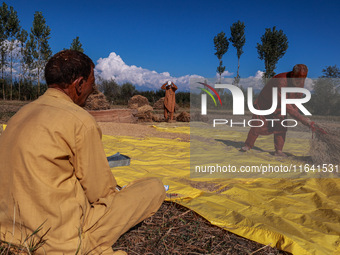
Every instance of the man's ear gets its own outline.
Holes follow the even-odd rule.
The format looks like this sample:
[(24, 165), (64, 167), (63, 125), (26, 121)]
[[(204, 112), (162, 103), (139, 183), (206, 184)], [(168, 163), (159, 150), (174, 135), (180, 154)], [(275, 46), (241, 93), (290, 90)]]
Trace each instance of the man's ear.
[(84, 81), (84, 79), (82, 76), (78, 78), (73, 82), (75, 88), (78, 95), (80, 95), (82, 91), (82, 85)]

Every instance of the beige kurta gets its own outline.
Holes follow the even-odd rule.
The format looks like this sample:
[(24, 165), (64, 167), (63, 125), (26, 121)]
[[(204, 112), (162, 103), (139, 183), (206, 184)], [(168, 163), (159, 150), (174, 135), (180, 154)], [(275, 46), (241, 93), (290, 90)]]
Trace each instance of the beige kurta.
[[(101, 132), (94, 119), (85, 110), (73, 103), (67, 95), (60, 91), (49, 88), (46, 93), (37, 100), (25, 106), (9, 121), (6, 129), (0, 137), (0, 211), (1, 237), (6, 233), (5, 240), (16, 243), (26, 237), (26, 232), (32, 232), (44, 222), (41, 234), (50, 229), (46, 236), (47, 242), (43, 247), (48, 254), (74, 254), (79, 246), (82, 250), (82, 254), (101, 245), (100, 251), (113, 252), (110, 247), (122, 233), (157, 210), (164, 198), (164, 189), (160, 181), (152, 179), (137, 182), (119, 192), (115, 190), (116, 182), (110, 170), (101, 141)], [(15, 215), (16, 227), (13, 234), (13, 219)], [(157, 192), (158, 196), (148, 196), (148, 192), (152, 194)], [(141, 199), (138, 194), (144, 194)], [(142, 192), (146, 190), (147, 196)], [(41, 253), (45, 252), (40, 248)]]

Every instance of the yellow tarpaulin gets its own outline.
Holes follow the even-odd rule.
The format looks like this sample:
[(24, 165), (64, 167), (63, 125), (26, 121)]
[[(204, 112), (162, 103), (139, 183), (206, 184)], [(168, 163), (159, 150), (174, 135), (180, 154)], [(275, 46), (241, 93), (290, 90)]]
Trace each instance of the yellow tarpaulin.
[[(165, 185), (169, 185), (168, 198), (193, 210), (207, 219), (213, 224), (221, 227), (246, 238), (296, 254), (340, 254), (340, 179), (284, 178), (245, 178), (241, 179), (213, 178), (190, 178), (190, 143), (177, 140), (154, 138), (140, 138), (109, 136), (103, 135), (103, 142), (107, 155), (111, 155), (117, 152), (131, 157), (131, 165), (111, 169), (118, 182), (122, 186), (135, 179), (147, 176), (155, 176), (161, 178)], [(244, 141), (247, 133), (234, 130), (221, 130), (209, 135), (204, 131), (196, 130), (196, 134), (191, 141), (195, 140), (203, 148), (202, 155), (209, 157), (214, 157), (222, 163), (234, 164), (239, 166), (256, 162), (297, 164), (302, 161), (308, 152), (308, 134), (290, 132), (285, 147), (292, 155), (286, 159), (276, 158), (265, 150), (272, 150), (273, 141), (271, 136), (260, 137), (256, 145), (264, 150), (254, 150), (248, 153), (240, 153), (237, 148), (238, 142)], [(171, 128), (171, 132), (189, 132), (184, 128), (176, 130)]]

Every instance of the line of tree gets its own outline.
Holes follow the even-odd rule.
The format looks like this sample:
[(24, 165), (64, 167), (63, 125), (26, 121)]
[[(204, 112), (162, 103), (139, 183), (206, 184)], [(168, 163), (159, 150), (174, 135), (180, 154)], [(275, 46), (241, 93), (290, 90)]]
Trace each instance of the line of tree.
[(228, 43), (229, 40), (236, 49), (238, 61), (237, 72), (236, 78), (235, 76), (234, 79), (234, 84), (238, 85), (240, 80), (239, 70), (240, 66), (240, 58), (243, 53), (243, 47), (245, 43), (245, 27), (244, 22), (238, 21), (234, 23), (230, 26), (231, 37), (228, 39), (223, 31), (217, 34), (214, 38), (215, 55), (216, 55), (219, 61), (219, 65), (217, 68), (217, 73), (218, 73), (220, 77), (220, 81), (221, 83), (221, 79), (223, 72), (224, 72), (226, 67), (223, 64), (222, 58), (224, 54), (228, 51), (229, 45), (229, 41)]
[(19, 19), (17, 13), (12, 6), (9, 7), (4, 1), (0, 8), (0, 45), (1, 91), (1, 97), (4, 99), (32, 99), (44, 92), (45, 86), (41, 91), (41, 82), (43, 70), (47, 60), (51, 57), (52, 53), (48, 41), (50, 38), (50, 29), (46, 24), (46, 22), (41, 12), (35, 12), (31, 30), (29, 34), (25, 29), (21, 28)]
[[(277, 30), (275, 26), (272, 28), (266, 28), (264, 33), (261, 38), (261, 43), (257, 43), (257, 50), (259, 59), (264, 60), (265, 66), (264, 79), (272, 78), (275, 74), (274, 70), (275, 70), (279, 59), (283, 57), (286, 52), (288, 48), (288, 41), (287, 37), (282, 30)], [(244, 22), (238, 21), (231, 25), (230, 30), (232, 36), (228, 39), (225, 34), (223, 31), (217, 34), (214, 38), (214, 42), (215, 54), (219, 61), (219, 65), (217, 68), (217, 72), (220, 77), (221, 82), (221, 77), (226, 68), (223, 64), (222, 58), (228, 50), (229, 45), (228, 40), (229, 40), (236, 49), (237, 53), (238, 62), (237, 69), (237, 74), (234, 78), (234, 84), (238, 85), (240, 80), (239, 70), (240, 68), (240, 58), (243, 53), (243, 47), (245, 44), (245, 27)]]
[[(47, 61), (53, 55), (49, 44), (51, 30), (47, 23), (41, 11), (35, 11), (33, 19), (32, 26), (29, 32), (22, 28), (17, 13), (12, 6), (8, 6), (4, 1), (0, 7), (0, 67), (1, 71), (0, 88), (0, 98), (5, 99), (33, 100), (45, 92), (47, 88), (44, 79), (43, 71)], [(84, 52), (78, 36), (72, 42), (70, 48), (79, 51)]]
[(340, 70), (336, 64), (332, 66), (328, 66), (322, 70), (322, 75), (314, 82), (313, 87), (313, 93), (311, 99), (308, 103), (306, 107), (310, 110), (313, 115), (336, 116), (340, 116)]

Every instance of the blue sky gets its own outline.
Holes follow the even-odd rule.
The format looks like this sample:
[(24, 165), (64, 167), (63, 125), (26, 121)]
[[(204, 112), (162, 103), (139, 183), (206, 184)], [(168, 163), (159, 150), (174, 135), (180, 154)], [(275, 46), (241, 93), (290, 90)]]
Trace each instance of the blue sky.
[[(167, 79), (173, 79), (179, 83), (185, 82), (190, 75), (209, 77), (215, 77), (218, 60), (214, 53), (213, 37), (223, 30), (229, 38), (231, 24), (239, 20), (245, 23), (246, 42), (240, 64), (240, 78), (255, 76), (258, 71), (264, 71), (264, 62), (258, 58), (256, 47), (266, 28), (276, 27), (283, 30), (289, 41), (289, 46), (285, 56), (278, 63), (276, 73), (290, 71), (295, 64), (304, 62), (309, 68), (309, 77), (314, 78), (318, 77), (325, 66), (339, 64), (340, 50), (339, 21), (340, 1), (279, 1), (223, 1), (219, 0), (201, 1), (182, 0), (162, 1), (128, 1), (106, 1), (102, 0), (92, 1), (73, 1), (13, 0), (5, 2), (17, 11), (22, 27), (29, 31), (32, 25), (35, 11), (42, 11), (48, 25), (51, 29), (51, 38), (49, 42), (53, 53), (69, 47), (74, 37), (79, 36), (86, 54), (93, 59), (95, 64), (100, 64), (96, 69), (106, 78), (112, 77), (121, 82), (131, 79), (132, 83), (157, 87), (160, 82)], [(229, 49), (223, 58), (223, 62), (228, 72), (235, 75), (237, 70), (237, 58), (235, 48), (230, 44)]]

